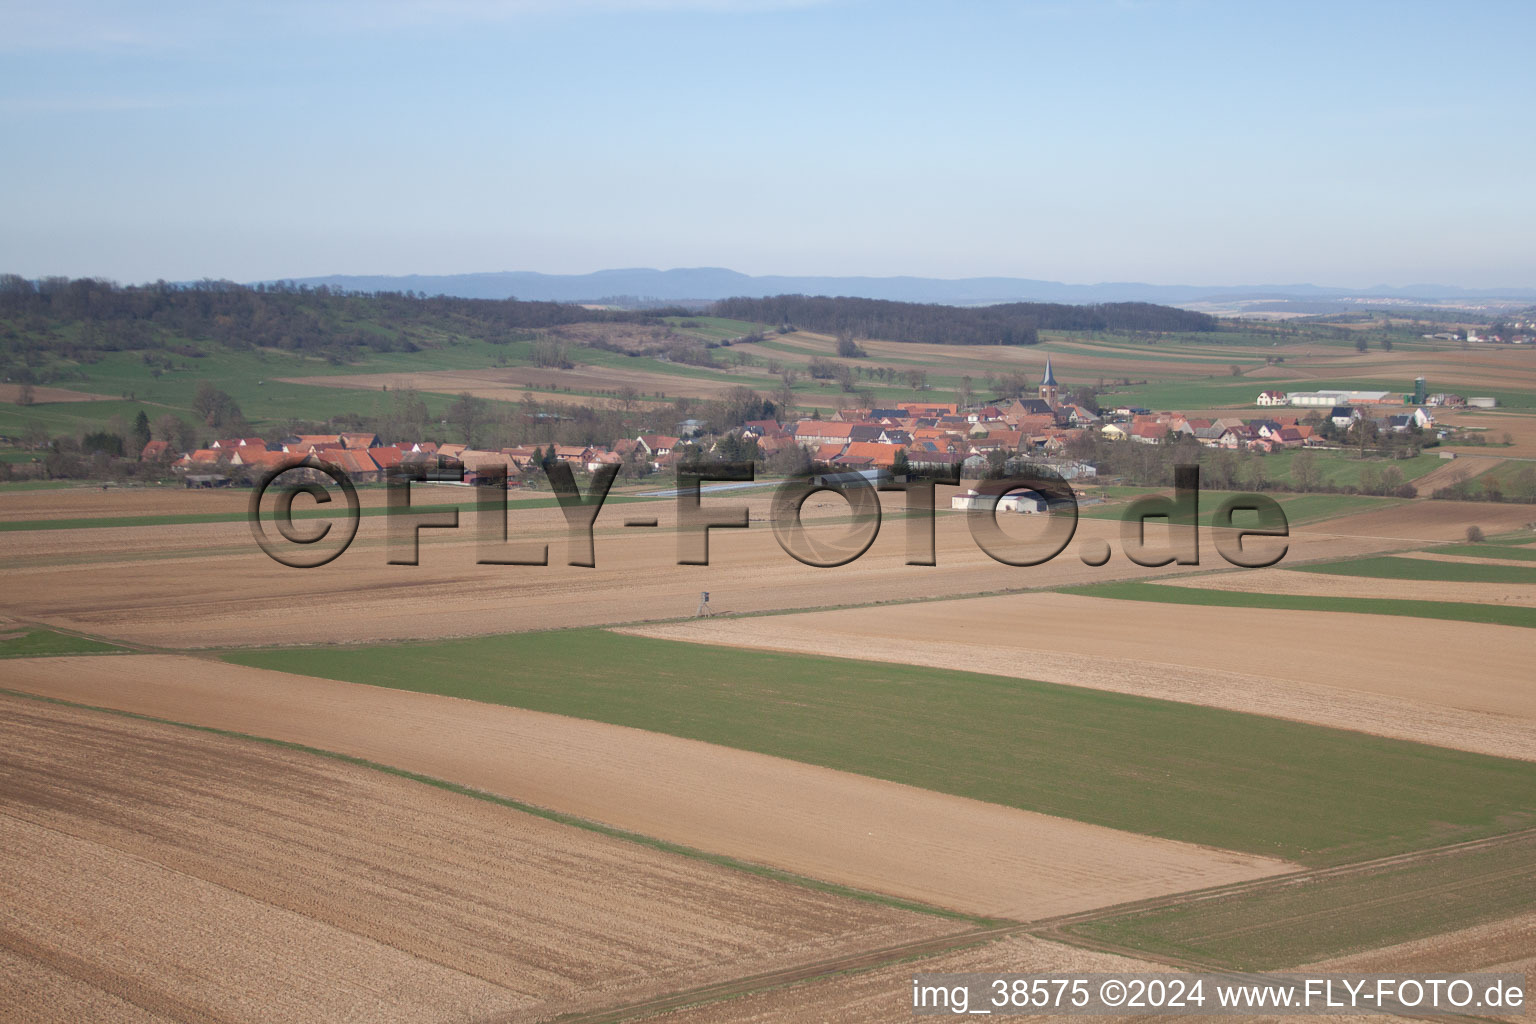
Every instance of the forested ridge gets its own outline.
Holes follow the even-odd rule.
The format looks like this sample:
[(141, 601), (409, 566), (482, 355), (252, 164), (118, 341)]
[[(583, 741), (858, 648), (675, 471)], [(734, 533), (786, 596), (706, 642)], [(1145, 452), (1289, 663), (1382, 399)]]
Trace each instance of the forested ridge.
[(1078, 305), (1044, 303), (1014, 303), (977, 307), (963, 307), (844, 297), (784, 295), (762, 298), (732, 298), (712, 304), (708, 311), (715, 316), (772, 324), (788, 324), (802, 329), (857, 338), (958, 345), (1035, 345), (1039, 329), (1162, 332), (1203, 332), (1217, 330), (1217, 319), (1206, 314), (1143, 302)]
[[(467, 299), (404, 293), (352, 293), (282, 284), (247, 286), (221, 281), (123, 286), (95, 279), (46, 278), (35, 282), (16, 275), (0, 275), (0, 335), (11, 347), (42, 343), (58, 354), (69, 355), (68, 349), (103, 351), (139, 350), (183, 340), (215, 342), (235, 349), (261, 347), (343, 357), (374, 351), (416, 351), (423, 332), (471, 338), (495, 343), (526, 339), (533, 330), (581, 322), (656, 322), (659, 316), (685, 314), (684, 310), (610, 311), (557, 302)], [(69, 328), (64, 338), (50, 335), (59, 328)]]
[[(224, 281), (126, 286), (95, 279), (46, 278), (34, 281), (15, 275), (0, 275), (0, 340), (12, 353), (39, 346), (70, 359), (84, 353), (150, 349), (201, 340), (235, 348), (269, 348), (348, 359), (375, 352), (416, 351), (425, 337), (466, 337), (492, 343), (526, 340), (541, 329), (590, 322), (661, 324), (664, 317), (689, 317), (697, 312), (679, 308), (632, 310), (594, 309), (572, 303), (457, 298), (406, 292), (359, 293), (281, 284), (246, 286)], [(1134, 331), (1209, 331), (1217, 326), (1210, 316), (1147, 303), (1117, 303), (1087, 306), (1038, 303), (1016, 303), (973, 308), (877, 300), (786, 295), (760, 299), (740, 298), (716, 302), (706, 311), (714, 316), (858, 337), (929, 343), (1026, 345), (1036, 343), (1039, 329)]]

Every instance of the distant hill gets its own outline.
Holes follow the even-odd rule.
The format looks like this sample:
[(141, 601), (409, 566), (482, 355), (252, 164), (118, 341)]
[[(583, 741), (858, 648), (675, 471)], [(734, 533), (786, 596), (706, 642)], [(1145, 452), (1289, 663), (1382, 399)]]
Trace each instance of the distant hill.
[(945, 279), (904, 276), (883, 277), (751, 276), (721, 268), (682, 268), (667, 270), (639, 268), (607, 270), (581, 275), (556, 275), (525, 271), (447, 275), (363, 276), (339, 275), (293, 279), (297, 284), (369, 292), (414, 292), (455, 297), (579, 302), (624, 299), (628, 305), (644, 302), (705, 302), (736, 297), (756, 298), (787, 294), (842, 296), (910, 302), (974, 305), (1027, 301), (1068, 303), (1149, 302), (1175, 304), (1252, 299), (1318, 299), (1350, 296), (1416, 300), (1483, 299), (1536, 300), (1536, 288), (1468, 289), (1432, 284), (1351, 289), (1302, 284), (1217, 286), (1110, 283), (1083, 285), (1008, 277)]
[(874, 338), (942, 344), (1036, 344), (1039, 329), (1076, 330), (1209, 332), (1217, 329), (1218, 321), (1210, 315), (1151, 303), (1058, 304), (1048, 303), (1009, 303), (978, 307), (961, 307), (939, 303), (919, 304), (853, 297), (814, 297), (799, 295), (782, 295), (763, 298), (736, 298), (715, 302), (706, 308), (713, 315), (759, 323), (781, 323), (851, 338)]

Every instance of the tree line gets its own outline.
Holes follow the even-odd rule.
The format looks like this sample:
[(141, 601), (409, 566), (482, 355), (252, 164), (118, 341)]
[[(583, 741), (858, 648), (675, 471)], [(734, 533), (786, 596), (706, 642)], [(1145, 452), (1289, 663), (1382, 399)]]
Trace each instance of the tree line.
[[(38, 345), (71, 358), (83, 352), (111, 352), (168, 347), (185, 340), (214, 342), (235, 349), (264, 347), (343, 357), (362, 351), (417, 351), (421, 337), (448, 334), (495, 343), (531, 340), (535, 330), (582, 322), (657, 322), (658, 317), (689, 314), (679, 309), (628, 311), (593, 309), (567, 303), (453, 298), (406, 292), (359, 293), (282, 284), (246, 286), (226, 281), (125, 286), (98, 279), (51, 277), (34, 281), (9, 273), (0, 277), (0, 320), (8, 321), (10, 346)], [(62, 327), (71, 327), (67, 337), (47, 334)]]
[(1031, 345), (1037, 343), (1039, 329), (1163, 332), (1205, 332), (1217, 330), (1217, 319), (1208, 315), (1155, 304), (1137, 302), (1076, 305), (1045, 303), (1012, 303), (978, 307), (963, 307), (847, 297), (781, 295), (764, 298), (730, 298), (713, 303), (706, 312), (714, 316), (794, 327), (836, 335), (850, 342), (856, 338), (957, 345)]

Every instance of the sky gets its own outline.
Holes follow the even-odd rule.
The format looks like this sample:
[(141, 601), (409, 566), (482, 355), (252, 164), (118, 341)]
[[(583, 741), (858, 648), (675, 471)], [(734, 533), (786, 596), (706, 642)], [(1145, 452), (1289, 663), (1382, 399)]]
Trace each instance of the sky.
[(606, 268), (717, 266), (752, 274), (1007, 276), (1090, 283), (1536, 286), (1536, 4), (1225, 0), (1019, 0), (1013, 3), (816, 0), (156, 0), (0, 0), (0, 272), (141, 281), (528, 270), (578, 274)]

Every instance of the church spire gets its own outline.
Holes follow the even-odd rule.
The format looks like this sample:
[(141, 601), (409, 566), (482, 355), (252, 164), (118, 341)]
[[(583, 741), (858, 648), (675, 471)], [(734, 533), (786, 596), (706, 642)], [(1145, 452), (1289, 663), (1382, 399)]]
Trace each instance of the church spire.
[(1058, 405), (1058, 383), (1054, 375), (1050, 358), (1048, 354), (1043, 378), (1038, 389), (1039, 399), (1044, 402), (1054, 411)]

